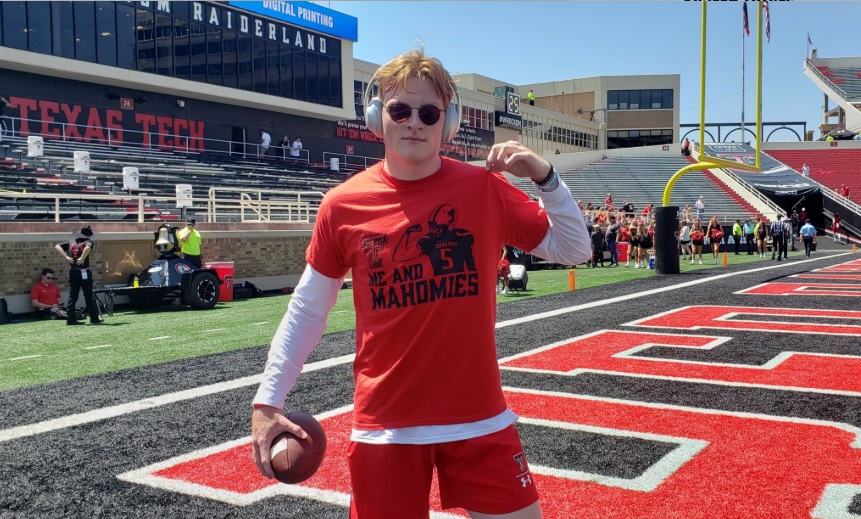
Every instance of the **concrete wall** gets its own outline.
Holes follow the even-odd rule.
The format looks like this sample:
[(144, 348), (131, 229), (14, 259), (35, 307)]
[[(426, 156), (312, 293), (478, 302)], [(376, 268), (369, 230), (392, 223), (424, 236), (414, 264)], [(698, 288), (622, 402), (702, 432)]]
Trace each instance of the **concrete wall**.
[[(199, 229), (203, 237), (202, 254), (205, 261), (233, 261), (235, 265), (234, 282), (250, 281), (265, 291), (295, 285), (305, 267), (304, 253), (310, 241), (312, 226), (296, 226), (292, 229), (269, 230), (259, 229), (228, 229), (229, 225), (201, 224)], [(72, 233), (81, 225), (59, 224), (40, 224), (40, 228), (63, 226), (69, 229), (42, 229), (35, 233), (22, 228), (20, 232), (6, 232), (13, 224), (1, 224), (0, 229), (0, 257), (4, 258), (4, 268), (0, 274), (0, 295), (8, 301), (10, 313), (30, 312), (29, 291), (39, 279), (42, 267), (50, 267), (56, 272), (58, 285), (64, 298), (68, 297), (68, 265), (54, 249), (55, 244), (73, 239)], [(156, 254), (152, 246), (156, 224), (97, 224), (93, 226), (96, 233), (94, 237), (95, 247), (90, 257), (90, 264), (96, 288), (127, 278), (128, 273), (148, 264)], [(108, 257), (114, 258), (123, 251), (152, 251), (152, 256), (144, 257), (140, 254), (126, 262), (110, 261)], [(18, 224), (26, 227), (34, 224)], [(124, 271), (116, 276), (119, 269)]]

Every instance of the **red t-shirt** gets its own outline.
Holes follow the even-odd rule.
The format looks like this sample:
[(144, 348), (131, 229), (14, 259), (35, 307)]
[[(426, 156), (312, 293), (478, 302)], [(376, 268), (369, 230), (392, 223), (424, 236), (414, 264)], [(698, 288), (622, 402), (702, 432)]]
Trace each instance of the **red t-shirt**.
[(30, 298), (31, 301), (35, 300), (43, 304), (50, 305), (58, 305), (61, 296), (59, 289), (55, 284), (46, 285), (40, 281), (31, 289)]
[(306, 261), (321, 274), (337, 279), (352, 269), (356, 315), (356, 339), (354, 428), (367, 430), (464, 423), (487, 419), (504, 411), (506, 406), (501, 389), (495, 342), (496, 274), (500, 248), (504, 242), (529, 252), (543, 240), (549, 226), (545, 212), (501, 175), (480, 168), (443, 158), (440, 171), (416, 182), (394, 179), (378, 164), (331, 190), (322, 201)]

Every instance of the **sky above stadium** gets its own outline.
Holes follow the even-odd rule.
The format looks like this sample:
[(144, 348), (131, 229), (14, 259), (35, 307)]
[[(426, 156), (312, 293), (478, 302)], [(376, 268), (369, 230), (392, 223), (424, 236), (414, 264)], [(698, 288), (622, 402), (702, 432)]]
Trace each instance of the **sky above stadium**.
[[(680, 123), (699, 123), (700, 45), (701, 5), (697, 2), (670, 1), (588, 2), (501, 2), (335, 1), (317, 2), (358, 18), (359, 39), (354, 48), (355, 58), (381, 64), (400, 53), (417, 47), (416, 38), (423, 40), (427, 53), (440, 59), (451, 73), (477, 73), (517, 85), (603, 75), (656, 74), (681, 74)], [(861, 2), (798, 1), (786, 2), (769, 1), (771, 16), (771, 41), (763, 45), (763, 121), (805, 121), (818, 139), (823, 95), (801, 70), (809, 35), (820, 57), (861, 56), (861, 44), (855, 35), (861, 14)], [(707, 122), (738, 122), (741, 117), (742, 2), (710, 2), (708, 12), (706, 118)], [(751, 32), (745, 43), (745, 124), (755, 122), (756, 4), (748, 1)], [(793, 133), (781, 129), (772, 136), (772, 141), (795, 140)]]

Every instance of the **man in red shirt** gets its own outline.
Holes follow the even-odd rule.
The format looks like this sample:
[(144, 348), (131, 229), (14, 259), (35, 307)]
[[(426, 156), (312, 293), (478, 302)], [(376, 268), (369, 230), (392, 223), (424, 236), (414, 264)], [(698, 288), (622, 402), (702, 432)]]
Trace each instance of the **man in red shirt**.
[(49, 268), (44, 268), (41, 273), (41, 277), (40, 282), (33, 287), (30, 294), (31, 303), (37, 314), (41, 317), (47, 319), (66, 318), (67, 316), (62, 303), (60, 303), (61, 294), (57, 286), (54, 281), (55, 277), (54, 271)]
[[(474, 517), (541, 518), (541, 510), (531, 473), (501, 387), (495, 339), (496, 270), (501, 246), (506, 243), (555, 263), (577, 265), (590, 257), (590, 244), (582, 214), (552, 165), (516, 140), (492, 146), (484, 168), (441, 157), (439, 149), (455, 135), (462, 118), (456, 86), (440, 62), (414, 50), (378, 68), (365, 95), (365, 124), (385, 142), (385, 160), (354, 176), (327, 193), (322, 202), (306, 257), (307, 265), (273, 341), (260, 386), (253, 402), (252, 435), (255, 461), (261, 473), (271, 478), (270, 445), (277, 435), (287, 430), (303, 439), (305, 432), (282, 413), (286, 398), (312, 348), (320, 339), (344, 276), (352, 269), (354, 303), (357, 315), (353, 428), (348, 456), (352, 488), (350, 518), (428, 518), (430, 479), (436, 469), (443, 508), (464, 508)], [(534, 181), (540, 201), (536, 202), (509, 182), (502, 172)], [(370, 99), (375, 85), (380, 97)]]

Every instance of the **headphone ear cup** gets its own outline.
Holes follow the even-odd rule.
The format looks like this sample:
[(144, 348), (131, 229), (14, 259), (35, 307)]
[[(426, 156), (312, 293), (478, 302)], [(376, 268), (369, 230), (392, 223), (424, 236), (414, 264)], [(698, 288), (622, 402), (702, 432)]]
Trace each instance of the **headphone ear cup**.
[(383, 138), (382, 112), (382, 103), (377, 99), (373, 99), (365, 106), (365, 123), (369, 130), (377, 137), (381, 139)]
[(443, 129), (443, 143), (446, 143), (453, 139), (457, 134), (461, 123), (459, 111), (457, 107), (454, 103), (450, 103), (446, 111)]

